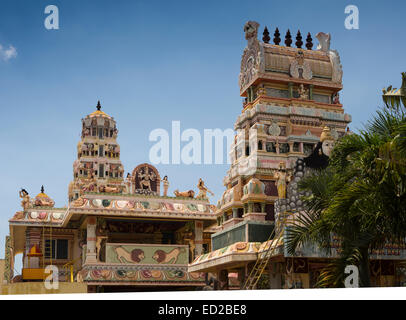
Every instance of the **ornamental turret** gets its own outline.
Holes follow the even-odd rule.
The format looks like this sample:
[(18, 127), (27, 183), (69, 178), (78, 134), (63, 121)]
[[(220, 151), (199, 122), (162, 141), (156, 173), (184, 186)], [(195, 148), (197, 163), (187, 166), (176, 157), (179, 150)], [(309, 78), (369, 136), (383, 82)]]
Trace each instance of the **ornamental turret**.
[(82, 128), (81, 139), (77, 146), (77, 158), (73, 164), (73, 176), (74, 180), (69, 184), (69, 200), (71, 201), (80, 197), (80, 195), (86, 192), (97, 192), (122, 193), (125, 187), (123, 177), (124, 169), (120, 159), (120, 147), (116, 141), (118, 132), (115, 119), (102, 111), (100, 101), (98, 101), (96, 108), (97, 110), (82, 119)]

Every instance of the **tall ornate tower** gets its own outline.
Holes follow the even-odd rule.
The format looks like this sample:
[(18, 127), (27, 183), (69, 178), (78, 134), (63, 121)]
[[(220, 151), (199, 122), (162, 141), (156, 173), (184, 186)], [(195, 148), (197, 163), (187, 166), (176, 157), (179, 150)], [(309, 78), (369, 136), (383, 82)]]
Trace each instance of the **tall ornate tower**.
[(274, 34), (274, 44), (270, 44), (269, 30), (265, 29), (262, 43), (258, 39), (258, 23), (250, 21), (244, 25), (245, 38), (248, 43), (243, 53), (239, 78), (240, 95), (244, 99), (242, 112), (235, 123), (236, 136), (230, 150), (231, 166), (223, 182), (227, 189), (218, 204), (218, 215), (223, 229), (230, 227), (244, 220), (267, 221), (274, 221), (274, 206), (277, 199), (286, 197), (286, 187), (293, 173), (297, 160), (306, 157), (314, 151), (319, 143), (323, 128), (327, 127), (335, 139), (345, 134), (346, 128), (351, 119), (349, 115), (344, 113), (343, 108), (339, 100), (339, 92), (342, 88), (342, 69), (338, 52), (330, 49), (330, 34), (318, 33), (319, 46), (313, 51), (312, 36), (308, 34), (304, 45), (300, 31), (296, 35), (296, 48), (292, 48), (292, 36), (288, 29), (285, 38), (285, 46), (281, 46), (280, 32), (277, 28)]
[(120, 159), (120, 147), (116, 141), (118, 132), (114, 118), (101, 111), (100, 101), (98, 101), (97, 110), (82, 119), (82, 129), (81, 140), (77, 146), (77, 159), (73, 164), (73, 175), (74, 179), (69, 186), (69, 200), (71, 201), (78, 198), (84, 192), (99, 192), (122, 193), (125, 187), (123, 180), (123, 175), (124, 169)]

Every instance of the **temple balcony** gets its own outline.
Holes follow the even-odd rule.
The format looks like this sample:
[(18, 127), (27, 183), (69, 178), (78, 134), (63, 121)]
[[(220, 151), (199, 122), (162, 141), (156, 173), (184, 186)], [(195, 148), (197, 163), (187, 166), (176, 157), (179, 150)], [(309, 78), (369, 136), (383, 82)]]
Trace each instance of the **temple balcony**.
[(77, 281), (92, 284), (120, 285), (120, 284), (143, 285), (164, 285), (171, 286), (176, 285), (189, 286), (204, 286), (205, 282), (205, 273), (188, 273), (189, 253), (189, 246), (185, 245), (141, 244), (119, 243), (107, 243), (100, 251), (97, 261), (92, 261), (88, 257), (84, 257), (85, 262), (81, 271), (78, 272)]

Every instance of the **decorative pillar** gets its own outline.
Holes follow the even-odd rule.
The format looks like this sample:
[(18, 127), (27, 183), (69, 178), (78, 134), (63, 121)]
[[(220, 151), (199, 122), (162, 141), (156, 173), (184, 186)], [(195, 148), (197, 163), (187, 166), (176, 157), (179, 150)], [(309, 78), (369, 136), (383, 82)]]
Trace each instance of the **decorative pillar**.
[(252, 213), (253, 211), (253, 204), (254, 203), (250, 202), (248, 204), (248, 213)]
[(310, 84), (312, 85), (309, 85), (309, 99), (312, 100), (313, 100), (313, 91), (314, 85)]
[(304, 151), (304, 146), (303, 142), (300, 142), (300, 150), (299, 148), (300, 153), (303, 153)]
[(233, 218), (238, 218), (238, 208), (232, 208)]
[[(30, 250), (33, 246), (37, 246), (37, 248), (40, 248), (42, 230), (40, 228), (36, 228), (30, 227), (32, 228), (27, 228), (25, 234), (26, 234), (26, 238), (24, 259), (23, 267), (26, 268), (39, 268), (39, 262), (40, 262), (38, 258), (34, 258), (30, 259), (28, 256), (29, 252), (30, 254)], [(45, 244), (45, 242), (42, 246), (44, 252)]]
[(293, 152), (293, 150), (294, 142), (289, 142), (289, 152)]
[(288, 88), (289, 98), (293, 98), (293, 83), (289, 82), (288, 84)]
[[(6, 284), (11, 283), (12, 277), (13, 279), (14, 261), (14, 256), (12, 244), (12, 240), (11, 236), (6, 236), (5, 243), (5, 261), (4, 276), (3, 283)], [(1, 282), (0, 285), (0, 289), (2, 285), (2, 283)]]
[(195, 221), (195, 254), (196, 256), (200, 256), (203, 252), (203, 222), (199, 221)]
[(266, 203), (262, 202), (261, 205), (261, 213), (265, 213), (265, 211)]
[(88, 217), (87, 224), (87, 248), (86, 259), (85, 264), (93, 263), (97, 263), (96, 242), (96, 231), (97, 221), (96, 217)]

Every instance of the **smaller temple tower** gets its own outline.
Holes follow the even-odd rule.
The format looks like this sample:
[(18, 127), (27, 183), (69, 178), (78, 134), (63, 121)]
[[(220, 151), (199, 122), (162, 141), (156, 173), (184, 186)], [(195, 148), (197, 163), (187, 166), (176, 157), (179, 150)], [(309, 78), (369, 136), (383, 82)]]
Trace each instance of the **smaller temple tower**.
[(77, 146), (77, 158), (73, 164), (73, 176), (74, 180), (70, 183), (68, 195), (70, 201), (77, 199), (84, 192), (99, 192), (122, 193), (126, 186), (123, 181), (123, 175), (124, 169), (120, 159), (120, 147), (116, 140), (118, 132), (115, 119), (101, 110), (100, 100), (96, 107), (97, 110), (82, 119), (82, 130), (81, 139)]

